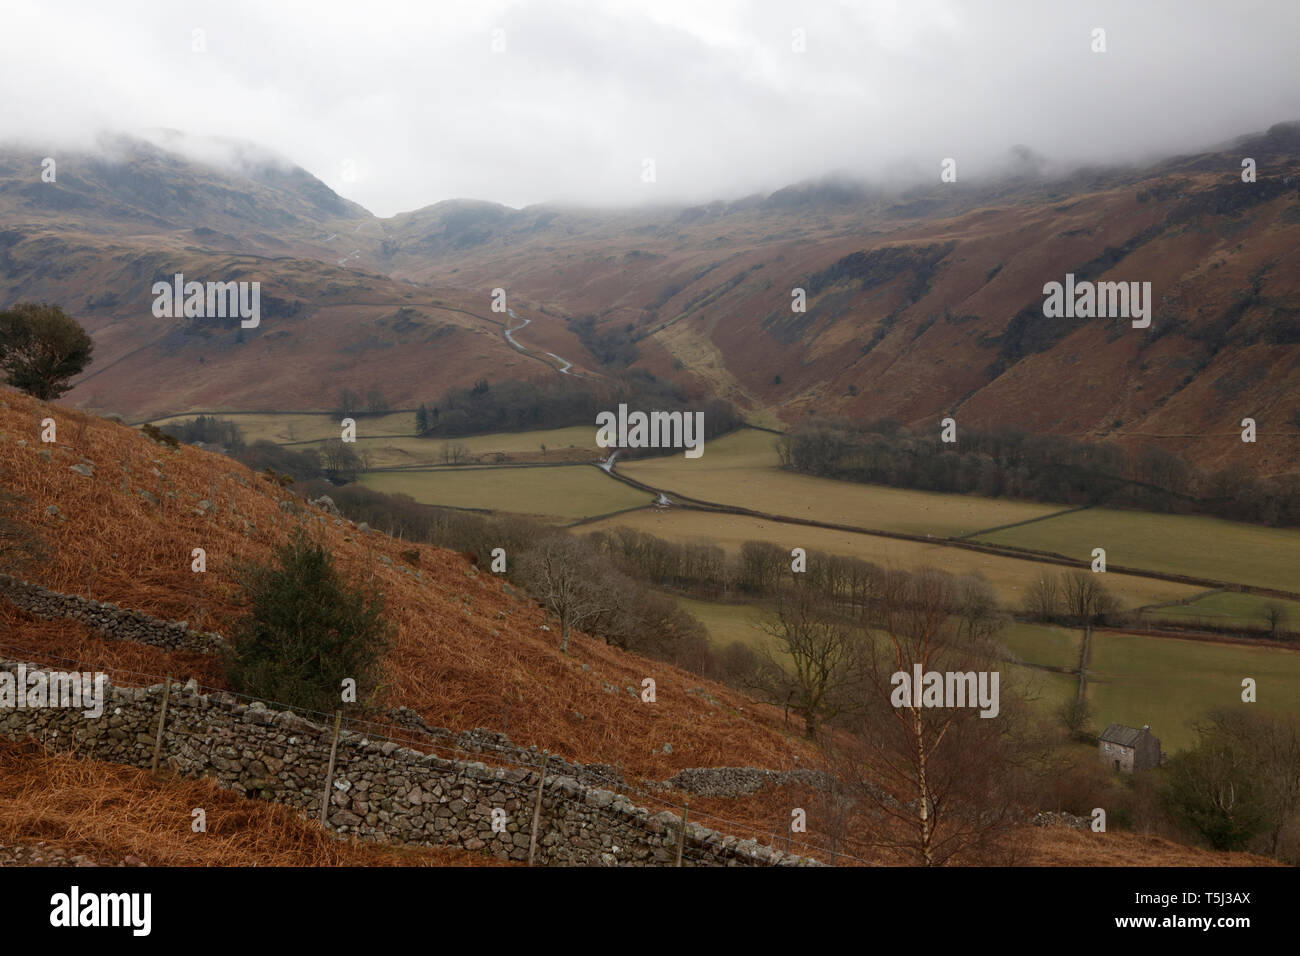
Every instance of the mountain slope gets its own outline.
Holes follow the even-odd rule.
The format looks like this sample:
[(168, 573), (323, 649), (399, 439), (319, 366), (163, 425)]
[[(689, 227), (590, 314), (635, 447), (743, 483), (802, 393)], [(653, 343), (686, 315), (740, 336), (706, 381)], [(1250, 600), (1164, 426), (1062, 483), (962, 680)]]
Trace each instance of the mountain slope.
[[(780, 426), (817, 414), (896, 419), (927, 429), (949, 413), (967, 425), (1012, 425), (1036, 431), (1163, 446), (1208, 467), (1237, 464), (1266, 475), (1300, 468), (1300, 124), (1288, 123), (1204, 152), (1136, 167), (1048, 172), (1025, 150), (1010, 155), (1004, 179), (898, 188), (858, 183), (842, 176), (731, 202), (601, 211), (545, 206), (522, 209), (457, 199), (382, 220), (343, 200), (301, 170), (233, 146), (208, 164), (149, 144), (118, 142), (101, 154), (65, 157), (57, 184), (39, 182), (40, 155), (12, 149), (0, 156), (0, 301), (47, 299), (62, 302), (90, 327), (99, 351), (71, 400), (140, 417), (201, 407), (329, 409), (339, 388), (383, 384), (392, 403), (410, 406), (471, 382), (554, 374), (567, 360), (589, 374), (602, 370), (596, 353), (623, 357), (658, 375), (731, 398), (756, 421)], [(178, 271), (190, 278), (261, 280), (267, 313), (262, 328), (244, 335), (232, 324), (152, 319), (149, 285)], [(1135, 330), (1127, 319), (1050, 319), (1043, 316), (1043, 285), (1071, 274), (1093, 281), (1151, 282), (1151, 326)], [(1243, 417), (1255, 418), (1262, 438), (1255, 446), (1235, 440)], [(516, 318), (490, 311), (492, 289), (504, 289)], [(503, 331), (528, 319), (518, 338), (532, 358), (512, 348)], [(1258, 182), (1241, 182), (1241, 161), (1248, 156), (1258, 164)], [(791, 310), (796, 288), (806, 290), (806, 312)]]
[[(172, 451), (134, 430), (0, 387), (0, 482), (27, 498), (23, 521), (44, 539), (51, 558), (30, 576), (35, 582), (58, 591), (87, 594), (166, 619), (188, 619), (221, 633), (241, 612), (235, 603), (241, 560), (266, 560), (295, 526), (314, 527), (348, 573), (375, 579), (383, 587), (398, 637), (389, 657), (388, 706), (410, 706), (430, 724), (460, 731), (482, 726), (505, 732), (520, 746), (537, 745), (576, 762), (620, 764), (629, 776), (659, 780), (687, 767), (744, 764), (784, 768), (805, 746), (784, 732), (781, 713), (684, 671), (576, 634), (569, 654), (562, 655), (539, 607), (455, 552), (364, 532), (313, 508), (295, 509), (289, 494), (229, 459), (188, 446)], [(84, 660), (88, 652), (126, 670), (190, 674), (195, 658), (99, 640), (71, 622), (40, 622), (0, 600), (0, 632), (25, 648)], [(658, 703), (649, 706), (624, 691), (651, 675), (658, 681)], [(53, 416), (60, 441), (49, 446), (39, 440), (40, 421)], [(205, 548), (208, 571), (200, 576), (189, 569), (193, 547)], [(90, 465), (92, 478), (69, 470), (82, 462)], [(221, 679), (205, 662), (207, 681)]]

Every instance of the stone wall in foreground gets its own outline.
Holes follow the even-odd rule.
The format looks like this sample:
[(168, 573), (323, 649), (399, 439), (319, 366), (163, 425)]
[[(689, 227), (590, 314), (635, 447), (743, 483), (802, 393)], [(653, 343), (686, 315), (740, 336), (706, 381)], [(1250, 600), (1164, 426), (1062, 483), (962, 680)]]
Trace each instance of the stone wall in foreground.
[[(527, 860), (538, 770), (447, 759), (345, 729), (339, 733), (335, 774), (329, 802), (328, 825), (339, 832), (377, 840), (457, 847), (515, 860)], [(223, 788), (319, 813), (330, 756), (332, 727), (322, 727), (287, 711), (277, 711), (221, 693), (202, 695), (194, 683), (171, 687), (161, 750), (161, 762), (182, 775), (213, 778)], [(653, 814), (619, 794), (583, 783), (568, 774), (546, 774), (536, 861), (552, 865), (673, 865), (681, 819), (670, 812)], [(101, 717), (86, 717), (82, 709), (52, 707), (20, 708), (4, 700), (3, 687), (15, 685), (19, 663), (0, 659), (0, 734), (16, 739), (36, 738), (57, 749), (75, 748), (83, 756), (146, 768), (151, 765), (164, 687), (120, 688), (105, 680), (106, 699)], [(687, 823), (683, 866), (808, 866), (820, 863)], [(49, 674), (37, 665), (27, 664), (27, 685)], [(494, 809), (504, 824), (504, 832), (493, 831)]]

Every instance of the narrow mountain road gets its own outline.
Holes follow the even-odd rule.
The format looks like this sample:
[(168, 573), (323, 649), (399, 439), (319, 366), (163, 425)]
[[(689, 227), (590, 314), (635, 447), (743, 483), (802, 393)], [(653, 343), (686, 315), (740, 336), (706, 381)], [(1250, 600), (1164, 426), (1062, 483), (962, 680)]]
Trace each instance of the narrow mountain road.
[[(527, 354), (531, 351), (516, 340), (513, 334), (531, 323), (531, 319), (525, 318), (518, 326), (504, 328), (505, 339), (516, 349)], [(572, 363), (560, 356), (550, 352), (543, 353), (563, 364), (558, 370), (562, 374), (567, 375), (571, 374)], [(511, 319), (518, 319), (512, 308), (507, 310)]]
[[(520, 330), (531, 323), (532, 319), (524, 319), (521, 324), (512, 328), (507, 327), (503, 333), (510, 344), (521, 351), (525, 350), (523, 346), (514, 339), (513, 332)], [(512, 319), (516, 319), (517, 317), (511, 308), (507, 310)]]

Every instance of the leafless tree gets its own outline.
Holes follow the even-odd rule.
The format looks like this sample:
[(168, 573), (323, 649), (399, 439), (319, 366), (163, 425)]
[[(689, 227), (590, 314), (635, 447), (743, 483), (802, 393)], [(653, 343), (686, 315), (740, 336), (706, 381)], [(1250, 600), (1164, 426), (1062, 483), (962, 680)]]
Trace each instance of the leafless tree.
[(1061, 591), (1065, 612), (1082, 624), (1089, 625), (1095, 623), (1098, 618), (1117, 609), (1118, 603), (1100, 582), (1097, 573), (1079, 571), (1065, 576), (1062, 582)]
[(873, 613), (875, 624), (858, 647), (863, 651), (859, 664), (866, 689), (862, 713), (849, 723), (852, 735), (837, 745), (839, 773), (874, 811), (863, 816), (863, 829), (871, 843), (925, 865), (941, 865), (964, 851), (988, 855), (996, 848), (998, 836), (1021, 820), (1023, 797), (1017, 740), (1023, 725), (1023, 709), (1006, 681), (999, 680), (998, 716), (982, 718), (979, 706), (939, 706), (923, 701), (917, 687), (906, 701), (896, 694), (899, 673), (911, 679), (918, 664), (923, 673), (984, 672), (991, 676), (996, 665), (994, 647), (965, 626), (954, 610), (962, 604), (950, 576), (928, 570), (917, 574), (889, 573)]
[(1059, 577), (1044, 570), (1027, 586), (1024, 602), (1026, 611), (1035, 618), (1042, 620), (1050, 620), (1062, 613), (1062, 603)]
[(819, 596), (810, 586), (797, 586), (777, 600), (772, 620), (761, 626), (777, 642), (779, 655), (765, 648), (763, 664), (755, 676), (756, 687), (776, 703), (792, 708), (803, 718), (807, 739), (815, 739), (822, 722), (839, 714), (850, 701), (857, 684), (853, 648), (856, 633), (848, 623), (818, 608)]
[(1263, 609), (1263, 616), (1266, 622), (1269, 626), (1271, 636), (1276, 637), (1279, 631), (1283, 629), (1287, 620), (1286, 610), (1282, 605), (1275, 603), (1270, 603)]
[(353, 417), (362, 410), (362, 398), (357, 392), (349, 388), (345, 388), (340, 391), (338, 398), (338, 407), (337, 412), (344, 417)]
[(561, 629), (561, 652), (566, 654), (572, 630), (581, 629), (602, 617), (618, 612), (621, 590), (606, 587), (603, 572), (605, 565), (579, 540), (562, 533), (543, 538), (522, 555), (517, 564), (517, 571), (521, 582), (548, 611), (556, 615)]
[(350, 481), (355, 479), (361, 467), (361, 462), (358, 456), (346, 442), (336, 438), (323, 442), (319, 452), (322, 465), (327, 477), (336, 481)]
[(767, 595), (776, 590), (781, 580), (782, 573), (790, 570), (790, 561), (789, 552), (770, 542), (764, 541), (746, 541), (741, 545), (739, 574), (741, 583), (754, 594)]
[[(1293, 716), (1242, 709), (1213, 711), (1197, 724), (1202, 752), (1232, 754), (1232, 773), (1224, 773), (1217, 786), (1225, 793), (1235, 783), (1237, 792), (1253, 794), (1253, 813), (1259, 817), (1259, 843), (1253, 847), (1293, 863), (1300, 852), (1300, 846), (1292, 845), (1288, 854), (1283, 842), (1300, 836), (1300, 724)], [(1198, 764), (1198, 784), (1207, 791), (1217, 781), (1205, 769), (1206, 760)], [(1244, 782), (1234, 777), (1249, 777), (1249, 786), (1242, 786)], [(1237, 796), (1244, 805), (1248, 798)]]
[(471, 457), (470, 449), (462, 443), (452, 443), (444, 442), (439, 449), (443, 464), (460, 464), (468, 462)]
[(958, 622), (960, 640), (973, 645), (986, 645), (1002, 631), (1010, 618), (999, 609), (997, 593), (985, 578), (977, 573), (959, 577), (954, 581), (955, 597), (955, 610)]

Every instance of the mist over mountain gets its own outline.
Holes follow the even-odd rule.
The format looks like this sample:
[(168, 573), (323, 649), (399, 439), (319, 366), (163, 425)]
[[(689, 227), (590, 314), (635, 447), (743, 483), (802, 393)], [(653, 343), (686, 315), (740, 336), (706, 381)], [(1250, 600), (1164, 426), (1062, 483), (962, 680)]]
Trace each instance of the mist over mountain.
[[(959, 410), (979, 424), (1095, 438), (1159, 435), (1170, 450), (1221, 465), (1233, 452), (1182, 437), (1225, 428), (1222, 404), (1250, 382), (1250, 414), (1282, 432), (1267, 467), (1285, 472), (1300, 460), (1292, 429), (1300, 388), (1295, 379), (1297, 199), (1300, 194), (1300, 123), (1282, 122), (1208, 149), (1139, 164), (1055, 170), (1026, 149), (1012, 150), (998, 177), (905, 185), (835, 173), (738, 200), (625, 209), (542, 204), (519, 209), (474, 199), (442, 201), (388, 218), (377, 218), (289, 161), (247, 143), (169, 134), (106, 138), (98, 150), (60, 155), (55, 182), (41, 181), (43, 155), (9, 146), (0, 151), (0, 285), (4, 298), (61, 300), (80, 311), (102, 349), (74, 395), (94, 406), (142, 415), (217, 406), (328, 408), (339, 387), (360, 387), (381, 367), (393, 400), (410, 407), (430, 397), (429, 370), (444, 369), (443, 387), (572, 367), (593, 377), (634, 367), (732, 401), (756, 420), (791, 423), (809, 414), (894, 417), (916, 426)], [(258, 279), (265, 286), (269, 319), (254, 331), (155, 318), (148, 311), (150, 284), (177, 273)], [(1151, 329), (1126, 331), (1114, 322), (1047, 323), (1041, 317), (1042, 287), (1068, 273), (1125, 281), (1149, 276), (1158, 292)], [(526, 356), (508, 341), (488, 300), (503, 287), (536, 353)], [(1255, 160), (1259, 181), (1240, 183), (1242, 157)], [(794, 289), (806, 290), (806, 313), (790, 311)]]

